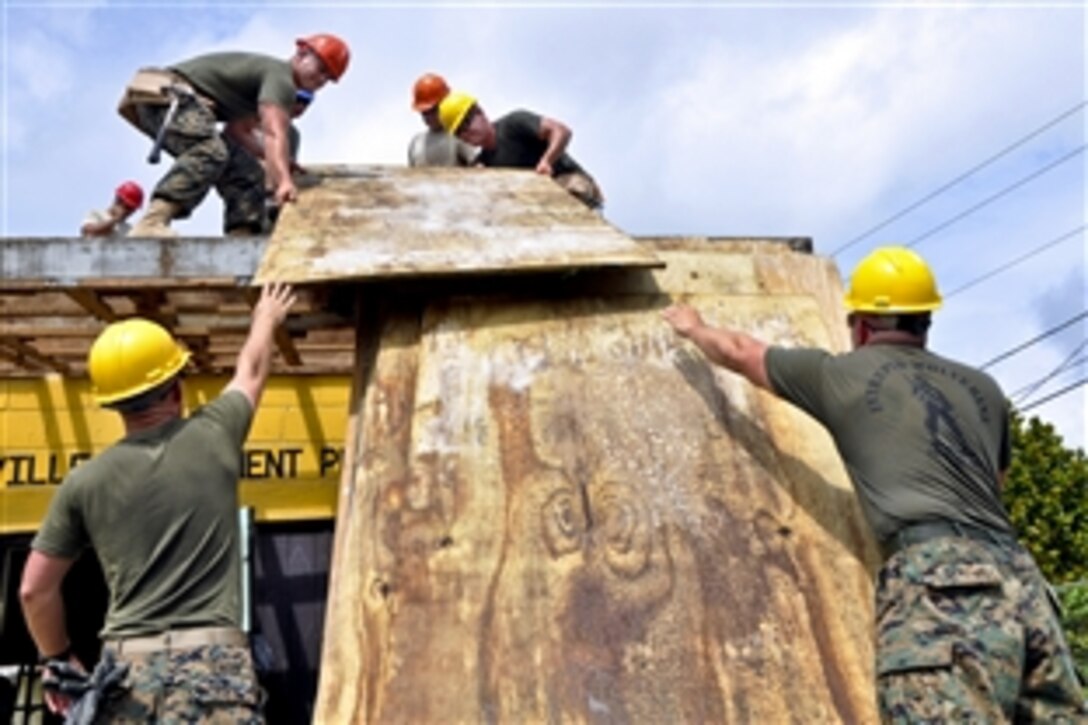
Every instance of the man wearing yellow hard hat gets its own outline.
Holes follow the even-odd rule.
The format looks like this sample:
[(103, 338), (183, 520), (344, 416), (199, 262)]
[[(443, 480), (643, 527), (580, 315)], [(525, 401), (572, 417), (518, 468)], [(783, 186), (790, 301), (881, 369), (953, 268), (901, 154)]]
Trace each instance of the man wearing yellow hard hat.
[(476, 163), (489, 167), (534, 169), (537, 173), (552, 177), (561, 186), (592, 209), (601, 209), (605, 199), (596, 181), (566, 151), (572, 135), (571, 129), (558, 120), (525, 110), (516, 110), (491, 122), (474, 96), (460, 92), (450, 92), (439, 104), (438, 117), (443, 129), (468, 143), (482, 148)]
[[(27, 625), (46, 666), (47, 706), (77, 722), (262, 722), (262, 693), (255, 676), (247, 639), (240, 629), (241, 580), (237, 510), (243, 445), (270, 371), (274, 333), (295, 300), (291, 287), (274, 283), (263, 290), (231, 381), (216, 400), (184, 418), (180, 377), (190, 355), (161, 325), (138, 317), (110, 324), (98, 337), (89, 352), (88, 369), (97, 403), (121, 414), (126, 436), (68, 474), (52, 501), (24, 569), (20, 595)], [(90, 683), (113, 691), (99, 693), (96, 718), (88, 697), (73, 703), (62, 688), (66, 684), (84, 685), (82, 664), (73, 656), (66, 628), (61, 585), (74, 560), (88, 547), (95, 549), (111, 593), (102, 636), (103, 656)]]
[(440, 75), (433, 73), (425, 73), (417, 79), (413, 87), (412, 109), (420, 114), (422, 120), (427, 129), (411, 138), (408, 150), (408, 162), (411, 167), (434, 166), (449, 167), (474, 165), (480, 150), (456, 137), (446, 133), (438, 119), (438, 110), (440, 102), (451, 92), (445, 79)]
[(1005, 395), (990, 375), (926, 350), (931, 313), (942, 305), (935, 281), (925, 261), (909, 248), (885, 247), (873, 251), (855, 269), (845, 298), (854, 351), (836, 356), (820, 349), (789, 349), (766, 344), (742, 332), (708, 326), (691, 306), (675, 305), (664, 312), (665, 320), (709, 359), (794, 404), (823, 424), (835, 441), (884, 556), (876, 590), (878, 703), (883, 720), (894, 722), (1083, 722), (1088, 714), (1069, 651), (1044, 580), (1030, 554), (1018, 542), (999, 494), (1010, 462), (1009, 409)]

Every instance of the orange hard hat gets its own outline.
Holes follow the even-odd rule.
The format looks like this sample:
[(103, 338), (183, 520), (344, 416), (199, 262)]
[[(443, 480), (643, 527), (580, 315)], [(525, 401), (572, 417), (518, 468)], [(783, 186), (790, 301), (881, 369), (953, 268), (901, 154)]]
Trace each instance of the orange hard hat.
[(333, 81), (338, 81), (346, 70), (350, 59), (350, 51), (346, 43), (335, 35), (321, 33), (297, 39), (296, 45), (301, 48), (305, 48), (315, 53), (323, 62)]
[(442, 76), (432, 73), (427, 73), (419, 77), (414, 86), (412, 109), (418, 112), (426, 112), (437, 106), (450, 92), (448, 84)]
[(126, 208), (134, 210), (140, 208), (144, 197), (144, 193), (140, 185), (132, 181), (127, 181), (118, 186), (115, 192), (115, 196)]

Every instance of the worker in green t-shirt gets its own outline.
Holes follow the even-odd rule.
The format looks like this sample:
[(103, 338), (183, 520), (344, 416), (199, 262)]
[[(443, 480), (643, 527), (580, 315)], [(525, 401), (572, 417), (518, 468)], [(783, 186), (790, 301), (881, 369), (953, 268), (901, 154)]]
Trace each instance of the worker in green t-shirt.
[(466, 142), (481, 149), (476, 159), (477, 164), (485, 167), (534, 169), (539, 174), (551, 177), (562, 187), (592, 209), (603, 208), (604, 197), (595, 180), (566, 151), (572, 136), (572, 130), (559, 120), (525, 110), (517, 110), (491, 121), (475, 98), (469, 94), (455, 91), (447, 94), (438, 105), (438, 119), (447, 132)]
[[(110, 324), (98, 337), (89, 352), (88, 367), (96, 402), (121, 414), (126, 433), (121, 440), (70, 472), (54, 496), (23, 571), (20, 595), (27, 626), (51, 676), (83, 672), (83, 664), (73, 655), (66, 627), (61, 585), (73, 562), (89, 547), (100, 560), (110, 595), (102, 632), (103, 654), (91, 683), (103, 690), (113, 681), (113, 692), (99, 692), (98, 721), (154, 722), (171, 721), (261, 722), (262, 693), (256, 680), (247, 640), (241, 629), (241, 563), (237, 511), (243, 445), (270, 372), (275, 331), (296, 299), (290, 286), (274, 283), (263, 289), (232, 380), (214, 401), (184, 417), (180, 377), (190, 354), (160, 325), (137, 317)], [(89, 706), (90, 697), (76, 703), (57, 689), (65, 680), (46, 677), (47, 705), (56, 714)]]
[(882, 719), (891, 722), (1084, 722), (1088, 713), (1050, 589), (1031, 556), (1018, 542), (1000, 496), (1010, 458), (1008, 402), (990, 375), (926, 350), (931, 313), (942, 304), (932, 273), (922, 258), (903, 247), (884, 247), (874, 251), (855, 268), (845, 300), (854, 350), (837, 356), (822, 350), (772, 347), (742, 332), (709, 326), (693, 308), (680, 303), (663, 312), (666, 320), (679, 335), (692, 341), (712, 363), (729, 369), (805, 411), (830, 431), (884, 556), (876, 588), (876, 666), (878, 701)]
[[(347, 45), (335, 35), (319, 34), (297, 40), (295, 54), (288, 60), (247, 52), (220, 52), (203, 55), (160, 69), (142, 69), (127, 87), (118, 112), (176, 159), (155, 188), (146, 214), (134, 227), (129, 236), (144, 237), (174, 236), (169, 223), (189, 216), (213, 186), (224, 200), (224, 232), (228, 234), (258, 234), (264, 232), (267, 194), (276, 207), (295, 200), (297, 191), (291, 172), (289, 129), (299, 90), (314, 94), (330, 80), (338, 81), (347, 69), (350, 53)], [(265, 183), (255, 185), (250, 181), (254, 176), (265, 179)], [(252, 132), (258, 124), (262, 143)]]

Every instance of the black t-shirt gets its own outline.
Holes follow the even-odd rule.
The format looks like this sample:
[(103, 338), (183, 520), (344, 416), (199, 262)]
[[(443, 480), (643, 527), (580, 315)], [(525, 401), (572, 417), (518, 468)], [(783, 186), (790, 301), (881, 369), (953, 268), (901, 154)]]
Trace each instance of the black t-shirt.
[[(547, 141), (540, 136), (541, 115), (525, 110), (516, 110), (494, 121), (496, 140), (495, 148), (482, 150), (477, 159), (479, 163), (489, 167), (534, 169), (548, 147)], [(553, 163), (553, 176), (576, 172), (586, 174), (581, 166), (565, 152)]]

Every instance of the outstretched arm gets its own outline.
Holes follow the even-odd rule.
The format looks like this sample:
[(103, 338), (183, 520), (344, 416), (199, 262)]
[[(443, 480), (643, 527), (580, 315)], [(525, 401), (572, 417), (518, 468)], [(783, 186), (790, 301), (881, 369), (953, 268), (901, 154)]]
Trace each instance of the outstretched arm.
[(259, 111), (263, 136), (266, 167), (272, 182), (276, 204), (281, 206), (285, 203), (296, 200), (297, 190), (291, 176), (290, 167), (291, 163), (288, 133), (289, 120), (287, 112), (281, 107), (272, 103), (260, 103)]
[(235, 374), (225, 390), (239, 390), (248, 398), (254, 408), (258, 405), (270, 372), (275, 330), (284, 320), (296, 297), (291, 286), (280, 282), (272, 282), (262, 289), (261, 296), (253, 312), (249, 334), (239, 354)]
[(556, 119), (542, 117), (540, 125), (540, 137), (548, 143), (547, 147), (536, 167), (536, 172), (545, 175), (552, 176), (554, 163), (566, 150), (572, 135), (571, 129)]
[(768, 345), (744, 333), (706, 325), (697, 311), (687, 305), (677, 304), (664, 311), (663, 316), (677, 334), (692, 341), (710, 361), (741, 375), (757, 386), (770, 390), (771, 386), (767, 375), (765, 361)]

